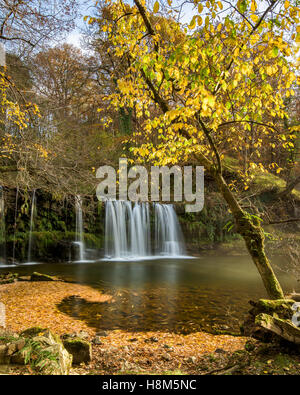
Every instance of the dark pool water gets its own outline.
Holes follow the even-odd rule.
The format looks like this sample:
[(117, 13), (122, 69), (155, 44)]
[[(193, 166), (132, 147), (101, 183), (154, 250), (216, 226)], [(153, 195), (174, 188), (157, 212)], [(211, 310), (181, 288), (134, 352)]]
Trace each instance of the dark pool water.
[[(267, 296), (265, 292), (259, 275), (254, 265), (249, 257), (237, 256), (213, 256), (204, 258), (186, 259), (160, 259), (132, 262), (108, 262), (102, 261), (85, 263), (44, 264), (20, 266), (10, 269), (24, 275), (28, 275), (35, 271), (60, 276), (65, 279), (88, 285), (105, 292), (113, 295), (113, 301), (109, 303), (92, 303), (75, 296), (62, 300), (58, 307), (64, 313), (85, 321), (91, 327), (107, 330), (114, 329), (119, 329), (131, 331), (141, 331), (158, 330), (185, 333), (189, 333), (200, 330), (214, 331), (221, 330), (238, 332), (239, 328), (249, 308), (248, 300)], [(291, 276), (278, 271), (278, 276), (285, 291), (299, 291), (299, 283)], [(9, 270), (3, 267), (0, 273)], [(278, 263), (282, 258), (276, 258)]]

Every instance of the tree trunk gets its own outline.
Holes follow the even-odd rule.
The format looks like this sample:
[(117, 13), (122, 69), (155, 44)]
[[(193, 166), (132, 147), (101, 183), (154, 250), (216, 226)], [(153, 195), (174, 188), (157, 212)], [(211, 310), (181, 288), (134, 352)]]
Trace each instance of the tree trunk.
[(229, 206), (236, 222), (237, 231), (244, 239), (248, 250), (260, 274), (269, 297), (272, 299), (283, 299), (284, 297), (283, 291), (266, 255), (264, 249), (264, 233), (259, 221), (255, 221), (252, 217), (241, 208), (228, 186), (222, 175), (215, 171), (213, 171), (213, 176), (217, 183), (221, 193)]

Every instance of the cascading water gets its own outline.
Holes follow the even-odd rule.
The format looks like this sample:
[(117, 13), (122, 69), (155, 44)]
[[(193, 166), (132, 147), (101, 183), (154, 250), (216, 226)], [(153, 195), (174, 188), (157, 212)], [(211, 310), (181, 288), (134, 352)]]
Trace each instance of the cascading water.
[(6, 261), (6, 245), (5, 226), (5, 212), (3, 187), (1, 185), (0, 188), (0, 263), (5, 265)]
[(32, 248), (32, 234), (34, 227), (35, 208), (36, 206), (36, 190), (33, 191), (31, 208), (30, 227), (29, 239), (28, 248), (28, 258), (27, 260), (29, 264), (31, 262)]
[(128, 201), (107, 201), (106, 206), (105, 233), (105, 255), (107, 258), (120, 259), (126, 259), (140, 257), (145, 257), (149, 255), (151, 251), (150, 240), (150, 225), (149, 204), (144, 204), (136, 203), (133, 205)]
[(76, 194), (75, 199), (76, 220), (76, 238), (74, 244), (78, 245), (79, 251), (79, 261), (84, 261), (85, 259), (85, 249), (84, 238), (83, 223), (82, 204), (82, 200), (80, 196)]
[[(123, 259), (141, 259), (153, 256), (151, 246), (151, 232), (149, 203), (132, 203), (128, 201), (106, 201), (105, 234), (105, 257), (108, 259), (122, 260)], [(156, 203), (154, 206), (155, 216), (155, 255), (173, 256), (172, 257), (183, 255), (184, 250), (184, 242), (179, 223), (172, 205), (165, 205)]]
[(17, 186), (16, 193), (15, 206), (14, 223), (14, 230), (13, 247), (13, 265), (15, 262), (15, 257), (16, 239), (17, 222), (17, 218), (18, 202), (19, 189)]
[(183, 235), (173, 205), (169, 204), (164, 204), (154, 203), (155, 217), (155, 247), (156, 253), (168, 256), (182, 256), (185, 252)]

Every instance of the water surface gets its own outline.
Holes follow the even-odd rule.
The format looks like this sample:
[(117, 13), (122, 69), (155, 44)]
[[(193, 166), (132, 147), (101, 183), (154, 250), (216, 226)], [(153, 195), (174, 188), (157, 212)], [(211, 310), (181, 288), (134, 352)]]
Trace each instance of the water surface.
[[(113, 301), (109, 303), (92, 303), (76, 296), (71, 297), (63, 300), (58, 307), (64, 313), (83, 320), (91, 327), (105, 329), (118, 329), (134, 331), (142, 331), (157, 330), (189, 333), (200, 330), (214, 331), (221, 330), (238, 332), (240, 326), (249, 308), (248, 300), (267, 297), (260, 276), (250, 258), (246, 256), (235, 256), (229, 257), (211, 256), (211, 257), (188, 259), (159, 259), (134, 262), (126, 261), (119, 262), (113, 261), (108, 262), (104, 261), (77, 263), (22, 265), (10, 269), (21, 274), (28, 275), (35, 271), (52, 275), (56, 275), (68, 280), (91, 286), (102, 291), (113, 295)], [(280, 272), (277, 273), (285, 292), (299, 291), (299, 283), (291, 276)], [(8, 270), (0, 268), (0, 273)], [(277, 258), (277, 263), (284, 258)]]

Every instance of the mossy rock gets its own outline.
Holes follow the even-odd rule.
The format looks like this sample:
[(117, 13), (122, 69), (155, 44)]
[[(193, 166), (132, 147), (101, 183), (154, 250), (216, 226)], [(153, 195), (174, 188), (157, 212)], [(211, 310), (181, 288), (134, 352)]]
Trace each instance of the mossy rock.
[(38, 327), (32, 327), (25, 330), (20, 333), (20, 337), (26, 337), (26, 338), (38, 336), (38, 335), (46, 333), (50, 330), (49, 329)]
[(250, 312), (251, 314), (255, 316), (261, 313), (265, 313), (270, 315), (274, 315), (278, 316), (283, 319), (291, 319), (292, 315), (293, 315), (293, 311), (291, 308), (295, 301), (290, 299), (280, 299), (274, 300), (260, 299), (259, 301), (255, 303), (251, 303), (254, 307), (252, 312)]
[(66, 349), (73, 357), (73, 363), (76, 364), (90, 362), (92, 358), (92, 348), (90, 343), (89, 342), (78, 337), (72, 338), (73, 337), (69, 337), (65, 339), (63, 339), (63, 344)]
[(32, 274), (30, 278), (30, 281), (57, 281), (57, 279), (56, 278), (49, 275), (43, 274), (36, 272), (32, 273)]
[(37, 327), (32, 327), (22, 332), (20, 335), (26, 339), (26, 344), (18, 353), (14, 354), (16, 359), (14, 360), (24, 363), (30, 363), (34, 368), (34, 369), (42, 374), (61, 375), (68, 375), (72, 365), (72, 356), (65, 348), (59, 336), (53, 333), (48, 329)]
[(16, 279), (17, 281), (18, 275), (19, 277), (18, 273), (13, 273), (10, 272), (6, 273), (0, 274), (0, 285), (3, 284), (7, 284), (15, 282)]

